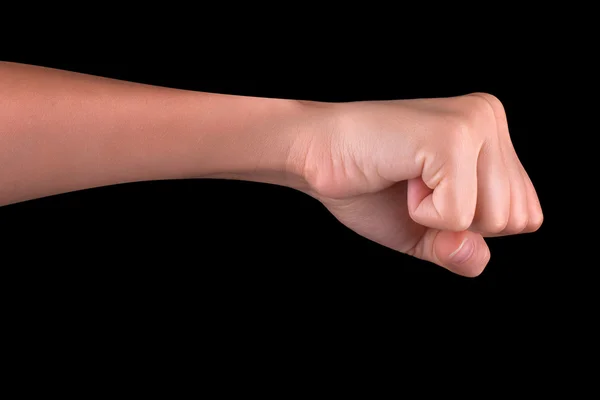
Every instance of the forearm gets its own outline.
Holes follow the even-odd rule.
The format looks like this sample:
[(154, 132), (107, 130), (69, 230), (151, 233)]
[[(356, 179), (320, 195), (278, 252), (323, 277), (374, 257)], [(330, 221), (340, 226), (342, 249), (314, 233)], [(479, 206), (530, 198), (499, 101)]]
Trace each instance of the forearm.
[(303, 106), (296, 101), (211, 94), (145, 85), (44, 68), (0, 62), (0, 205), (81, 189), (135, 181), (211, 177), (237, 178), (298, 186), (303, 186), (301, 164), (296, 147), (303, 146), (299, 134), (305, 120)]

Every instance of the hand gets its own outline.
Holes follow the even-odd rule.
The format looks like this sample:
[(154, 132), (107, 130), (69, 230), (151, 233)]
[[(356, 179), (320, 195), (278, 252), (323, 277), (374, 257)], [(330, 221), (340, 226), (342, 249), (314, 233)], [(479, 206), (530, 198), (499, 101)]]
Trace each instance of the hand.
[(474, 277), (481, 273), (491, 257), (483, 237), (533, 232), (541, 226), (543, 217), (536, 191), (516, 154), (510, 138), (505, 114), (501, 102), (491, 94), (475, 93), (459, 97), (394, 101), (378, 101), (335, 104), (311, 103), (315, 113), (327, 110), (329, 127), (312, 132), (305, 145), (304, 176), (310, 187), (310, 193), (319, 200), (344, 224), (364, 237), (396, 250), (439, 265), (460, 275)]

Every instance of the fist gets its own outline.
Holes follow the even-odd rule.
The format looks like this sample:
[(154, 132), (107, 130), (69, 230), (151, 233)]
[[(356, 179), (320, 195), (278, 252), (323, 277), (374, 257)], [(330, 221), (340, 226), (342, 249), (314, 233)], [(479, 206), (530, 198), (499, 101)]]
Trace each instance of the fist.
[(513, 147), (503, 106), (496, 97), (481, 92), (467, 95), (449, 98), (341, 103), (325, 107), (320, 103), (313, 105), (316, 113), (327, 109), (326, 128), (312, 134), (306, 145), (304, 163), (304, 175), (313, 196), (323, 202), (340, 221), (363, 236), (399, 251), (437, 264), (464, 276), (476, 276), (482, 272), (491, 255), (483, 237), (533, 232), (542, 225), (543, 215), (536, 192)]

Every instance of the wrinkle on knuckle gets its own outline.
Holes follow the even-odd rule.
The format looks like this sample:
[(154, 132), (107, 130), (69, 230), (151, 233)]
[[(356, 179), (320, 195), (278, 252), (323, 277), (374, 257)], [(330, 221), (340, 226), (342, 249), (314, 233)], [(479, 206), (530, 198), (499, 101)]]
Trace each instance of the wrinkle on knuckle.
[(485, 220), (483, 224), (484, 228), (487, 232), (496, 234), (504, 231), (508, 226), (508, 218), (503, 217), (498, 215), (499, 216), (494, 216)]
[(521, 215), (517, 216), (511, 216), (511, 219), (507, 225), (505, 231), (510, 234), (515, 234), (520, 233), (526, 230), (528, 225), (528, 219), (526, 215)]
[(469, 213), (463, 212), (456, 212), (451, 214), (451, 217), (446, 218), (446, 219), (454, 231), (464, 231), (470, 228), (472, 224), (473, 220), (473, 216)]

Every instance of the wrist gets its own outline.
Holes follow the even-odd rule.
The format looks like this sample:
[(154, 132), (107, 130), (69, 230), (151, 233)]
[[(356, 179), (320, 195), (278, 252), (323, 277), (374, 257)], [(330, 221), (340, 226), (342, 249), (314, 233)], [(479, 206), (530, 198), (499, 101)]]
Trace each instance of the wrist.
[(230, 107), (248, 115), (246, 121), (239, 124), (238, 128), (222, 135), (222, 140), (214, 154), (221, 155), (214, 158), (213, 162), (201, 175), (205, 178), (235, 179), (275, 184), (310, 193), (312, 188), (309, 182), (310, 169), (306, 168), (308, 155), (327, 134), (333, 114), (333, 103), (328, 103), (282, 99), (241, 97), (227, 99), (234, 102)]

